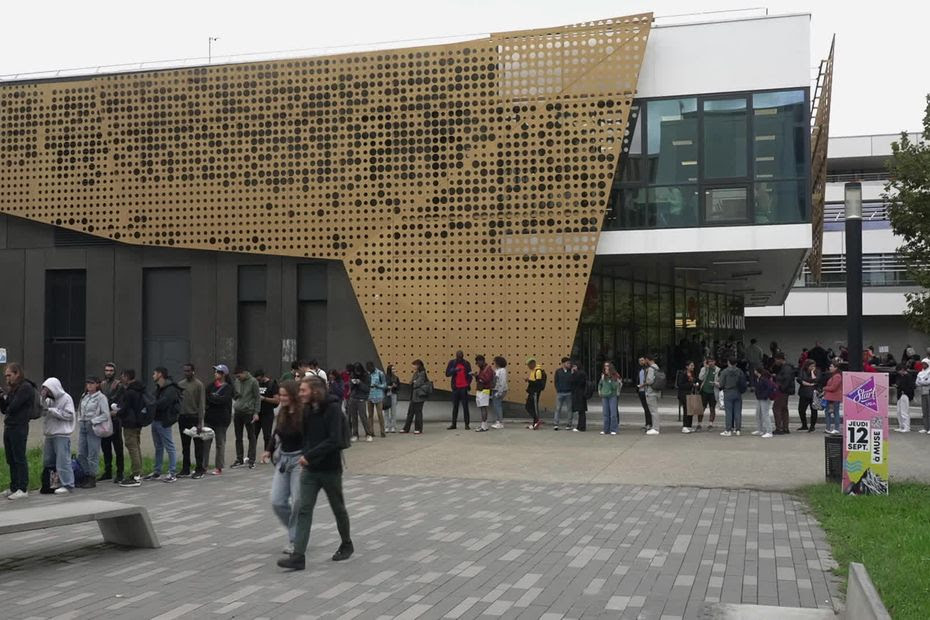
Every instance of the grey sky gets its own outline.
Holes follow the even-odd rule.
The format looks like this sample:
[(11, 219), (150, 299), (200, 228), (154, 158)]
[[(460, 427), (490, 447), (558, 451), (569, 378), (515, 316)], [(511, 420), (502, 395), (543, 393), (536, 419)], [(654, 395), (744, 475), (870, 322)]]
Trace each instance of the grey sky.
[(765, 7), (772, 13), (812, 13), (811, 67), (827, 52), (831, 34), (837, 34), (837, 47), (831, 136), (919, 130), (926, 96), (930, 91), (930, 70), (914, 71), (915, 59), (927, 57), (921, 27), (930, 21), (930, 3), (896, 0), (879, 2), (859, 0), (806, 1), (776, 0), (760, 3), (719, 0), (696, 3), (692, 0), (621, 1), (593, 0), (380, 0), (282, 2), (277, 0), (246, 2), (239, 0), (162, 0), (158, 2), (94, 1), (75, 2), (47, 1), (4, 3), (4, 35), (0, 40), (0, 74), (206, 56), (208, 36), (220, 37), (213, 47), (216, 55), (337, 46), (543, 27), (648, 11), (660, 16), (704, 11)]

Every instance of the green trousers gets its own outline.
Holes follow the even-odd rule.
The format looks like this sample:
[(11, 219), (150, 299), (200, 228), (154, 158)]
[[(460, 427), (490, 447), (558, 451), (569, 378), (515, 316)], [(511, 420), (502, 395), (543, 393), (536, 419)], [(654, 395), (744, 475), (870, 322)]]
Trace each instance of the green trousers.
[(294, 553), (304, 555), (308, 544), (314, 510), (318, 495), (321, 489), (325, 492), (336, 520), (337, 528), (343, 544), (351, 544), (349, 516), (345, 505), (342, 488), (342, 471), (327, 471), (317, 472), (305, 469), (301, 472), (298, 516), (294, 546)]

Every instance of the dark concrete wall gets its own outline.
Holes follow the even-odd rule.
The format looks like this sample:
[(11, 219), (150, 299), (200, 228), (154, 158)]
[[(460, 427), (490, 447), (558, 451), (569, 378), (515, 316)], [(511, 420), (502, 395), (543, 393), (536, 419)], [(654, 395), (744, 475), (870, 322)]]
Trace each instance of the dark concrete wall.
[[(283, 342), (297, 339), (297, 265), (308, 261), (281, 257), (130, 246), (121, 244), (56, 247), (53, 227), (0, 214), (0, 347), (6, 347), (9, 361), (22, 361), (30, 378), (40, 378), (44, 368), (45, 318), (45, 271), (55, 269), (85, 269), (87, 273), (86, 373), (101, 373), (104, 362), (113, 361), (120, 367), (142, 368), (143, 268), (186, 267), (191, 270), (191, 357), (201, 376), (209, 376), (209, 367), (217, 363), (236, 364), (238, 328), (238, 266), (243, 265), (265, 265), (267, 272), (266, 339), (256, 357), (263, 360), (264, 368), (273, 375), (290, 368)], [(326, 338), (327, 356), (320, 364), (340, 367), (350, 361), (377, 360), (373, 342), (342, 263), (326, 260), (328, 277)], [(298, 351), (300, 357), (320, 356), (316, 351)]]

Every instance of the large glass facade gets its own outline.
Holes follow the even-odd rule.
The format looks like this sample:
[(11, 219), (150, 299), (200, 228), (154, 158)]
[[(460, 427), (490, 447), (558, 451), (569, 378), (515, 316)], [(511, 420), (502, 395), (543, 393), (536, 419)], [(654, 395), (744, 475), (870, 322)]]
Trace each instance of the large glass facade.
[(596, 369), (606, 360), (612, 361), (626, 381), (635, 375), (638, 356), (648, 352), (656, 355), (662, 369), (677, 371), (687, 360), (698, 360), (706, 349), (714, 352), (725, 341), (736, 342), (741, 341), (744, 328), (743, 303), (741, 298), (719, 293), (646, 281), (625, 279), (595, 270), (589, 282), (573, 352), (587, 369)]
[(723, 225), (800, 223), (810, 221), (809, 136), (807, 90), (792, 90), (635, 101), (616, 176), (604, 228), (609, 229), (665, 228)]

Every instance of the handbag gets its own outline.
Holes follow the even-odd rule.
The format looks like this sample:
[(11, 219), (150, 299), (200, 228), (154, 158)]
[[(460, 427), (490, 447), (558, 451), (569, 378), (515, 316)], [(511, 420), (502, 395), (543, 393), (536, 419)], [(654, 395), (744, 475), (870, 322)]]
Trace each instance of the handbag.
[(92, 429), (95, 435), (99, 438), (107, 438), (113, 436), (113, 429), (112, 418), (108, 415), (103, 422), (92, 424)]
[(690, 394), (686, 396), (686, 414), (690, 416), (697, 416), (703, 413), (703, 404), (701, 394)]
[(825, 400), (820, 392), (814, 391), (812, 405), (812, 409), (816, 411), (820, 411), (826, 409), (824, 404)]

